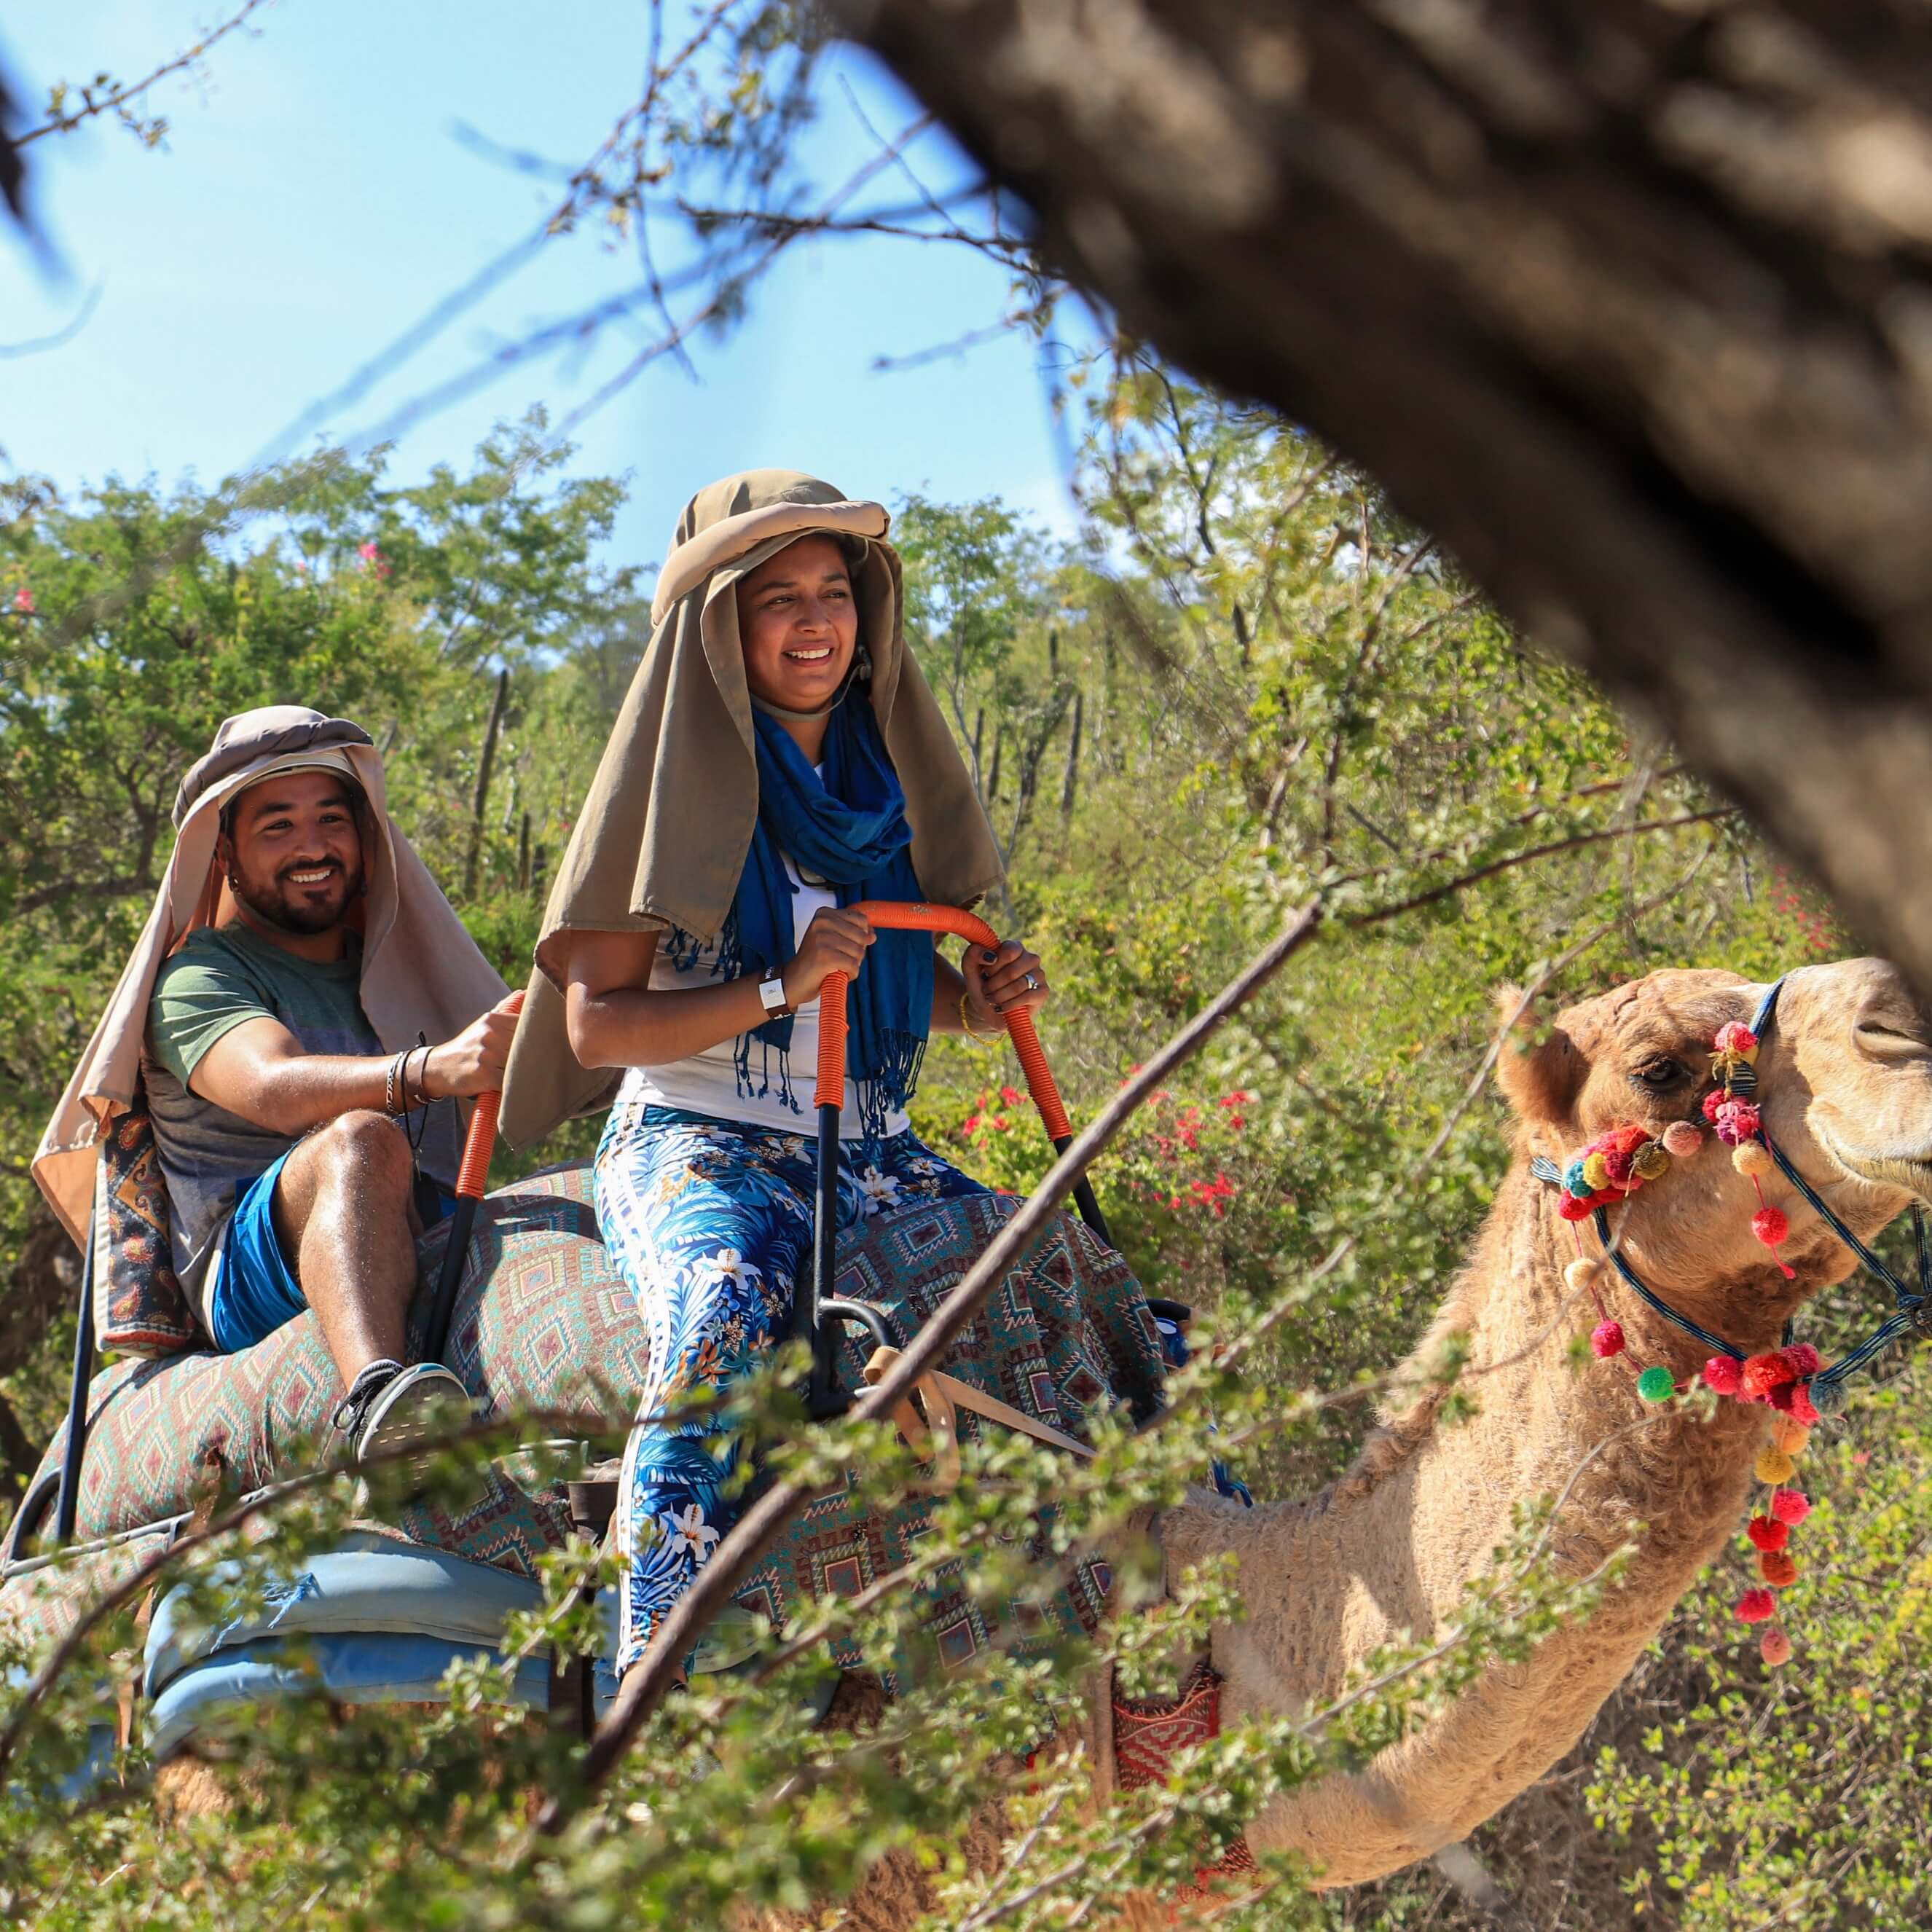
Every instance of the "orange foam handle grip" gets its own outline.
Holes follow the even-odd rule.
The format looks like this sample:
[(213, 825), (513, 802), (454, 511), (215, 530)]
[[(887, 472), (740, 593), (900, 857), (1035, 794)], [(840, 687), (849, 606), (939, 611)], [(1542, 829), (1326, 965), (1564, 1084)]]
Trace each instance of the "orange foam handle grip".
[(1050, 1140), (1056, 1142), (1071, 1136), (1072, 1126), (1040, 1042), (1030, 1011), (1017, 1009), (1004, 1016), (1030, 1094)]
[(501, 1094), (492, 1090), (477, 1096), (472, 1113), (456, 1188), (458, 1196), (479, 1199), (485, 1190), (485, 1181), (494, 1149)]
[(988, 948), (996, 948), (999, 942), (992, 928), (976, 915), (963, 909), (934, 905), (922, 902), (859, 902), (848, 909), (862, 914), (874, 926), (886, 929), (920, 931), (952, 934)]
[[(963, 909), (917, 902), (857, 902), (851, 908), (878, 928), (951, 934), (990, 950), (1000, 944), (992, 928), (977, 916)], [(828, 974), (821, 989), (816, 1105), (842, 1105), (846, 1073), (847, 974)], [(1050, 1140), (1058, 1141), (1071, 1136), (1072, 1126), (1028, 1012), (1018, 1010), (1004, 1016), (1029, 1089)]]
[[(488, 1172), (493, 1154), (501, 1095), (500, 1091), (488, 1091), (476, 1096), (455, 1189), (458, 1196), (479, 1199), (484, 1192)], [(526, 995), (520, 989), (509, 995), (509, 1011), (520, 1014)]]
[(842, 1106), (846, 1081), (846, 1048), (848, 1028), (847, 993), (849, 976), (842, 971), (827, 974), (820, 988), (818, 1065), (814, 1105)]

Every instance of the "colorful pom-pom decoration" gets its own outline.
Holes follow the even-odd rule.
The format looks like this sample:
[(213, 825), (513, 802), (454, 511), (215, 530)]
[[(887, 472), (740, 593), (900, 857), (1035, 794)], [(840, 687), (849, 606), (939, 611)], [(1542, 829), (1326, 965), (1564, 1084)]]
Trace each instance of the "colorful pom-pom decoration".
[(1679, 1159), (1688, 1158), (1697, 1152), (1702, 1142), (1702, 1133), (1692, 1122), (1678, 1121), (1670, 1124), (1662, 1136), (1661, 1144), (1670, 1156)]
[(1574, 1157), (1566, 1164), (1562, 1177), (1562, 1186), (1566, 1194), (1580, 1198), (1586, 1197), (1592, 1190), (1585, 1176), (1585, 1158), (1580, 1156)]
[(1592, 1332), (1590, 1342), (1593, 1354), (1600, 1359), (1609, 1359), (1622, 1352), (1625, 1346), (1625, 1339), (1620, 1324), (1612, 1318), (1600, 1322)]
[(1746, 1534), (1753, 1545), (1761, 1552), (1784, 1550), (1789, 1541), (1790, 1526), (1762, 1514), (1752, 1518), (1747, 1527)]
[(1773, 1434), (1775, 1447), (1794, 1459), (1804, 1454), (1808, 1445), (1810, 1432), (1810, 1426), (1788, 1415), (1780, 1418)]
[(1760, 1642), (1760, 1653), (1762, 1660), (1768, 1667), (1778, 1668), (1789, 1662), (1792, 1654), (1792, 1646), (1788, 1634), (1780, 1628), (1773, 1627), (1763, 1633)]
[(1776, 1614), (1776, 1600), (1771, 1590), (1763, 1588), (1756, 1588), (1747, 1591), (1736, 1605), (1736, 1615), (1740, 1621), (1750, 1624), (1767, 1622)]
[(1568, 1264), (1564, 1270), (1564, 1280), (1567, 1287), (1573, 1292), (1581, 1292), (1590, 1288), (1602, 1273), (1602, 1262), (1591, 1258), (1580, 1256)]
[(1809, 1343), (1787, 1344), (1781, 1352), (1799, 1378), (1808, 1378), (1816, 1373), (1822, 1365), (1819, 1350)]
[(1742, 1365), (1732, 1357), (1722, 1355), (1711, 1357), (1704, 1365), (1702, 1378), (1708, 1386), (1720, 1396), (1731, 1396), (1738, 1395), (1742, 1387)]
[(1793, 1388), (1789, 1413), (1794, 1420), (1807, 1430), (1821, 1419), (1821, 1412), (1813, 1400), (1808, 1383), (1801, 1383)]
[(1760, 1452), (1754, 1465), (1754, 1474), (1758, 1481), (1770, 1485), (1781, 1484), (1795, 1473), (1796, 1466), (1789, 1454), (1775, 1448), (1768, 1447)]
[(1716, 1109), (1713, 1124), (1719, 1140), (1733, 1148), (1755, 1138), (1760, 1131), (1761, 1122), (1759, 1108), (1751, 1102), (1726, 1097)]
[(1757, 1036), (1744, 1022), (1731, 1022), (1719, 1029), (1714, 1042), (1714, 1047), (1720, 1052), (1754, 1056), (1760, 1044)]
[(1723, 1088), (1718, 1088), (1706, 1094), (1701, 1105), (1701, 1109), (1706, 1123), (1714, 1126), (1720, 1108), (1729, 1102), (1730, 1096)]
[(1594, 1210), (1589, 1197), (1579, 1197), (1566, 1192), (1560, 1197), (1558, 1210), (1562, 1219), (1568, 1222), (1579, 1222), (1588, 1220)]
[(1660, 1365), (1654, 1365), (1643, 1370), (1638, 1379), (1637, 1390), (1640, 1397), (1646, 1402), (1658, 1403), (1668, 1400), (1675, 1392), (1675, 1380), (1670, 1370)]
[(1637, 1150), (1630, 1157), (1630, 1172), (1640, 1182), (1660, 1179), (1669, 1170), (1670, 1156), (1663, 1143), (1652, 1141)]
[(1781, 1350), (1751, 1357), (1742, 1366), (1742, 1395), (1746, 1401), (1763, 1401), (1774, 1388), (1795, 1382), (1797, 1374)]
[(1602, 1152), (1594, 1152), (1587, 1155), (1582, 1163), (1582, 1174), (1586, 1189), (1592, 1192), (1602, 1190), (1610, 1184), (1611, 1178), (1607, 1156)]
[(1789, 1233), (1789, 1220), (1783, 1210), (1772, 1205), (1760, 1208), (1752, 1216), (1752, 1229), (1756, 1238), (1767, 1246), (1775, 1247), (1786, 1240)]
[(1778, 1588), (1786, 1588), (1796, 1582), (1798, 1572), (1794, 1558), (1784, 1550), (1762, 1552), (1759, 1559), (1760, 1574), (1768, 1585)]
[(1780, 1487), (1774, 1492), (1769, 1504), (1769, 1514), (1777, 1523), (1792, 1527), (1802, 1523), (1810, 1512), (1811, 1504), (1808, 1496), (1800, 1490)]
[(1734, 1147), (1732, 1159), (1735, 1171), (1748, 1178), (1762, 1177), (1774, 1171), (1775, 1164), (1770, 1154), (1760, 1140), (1748, 1140)]

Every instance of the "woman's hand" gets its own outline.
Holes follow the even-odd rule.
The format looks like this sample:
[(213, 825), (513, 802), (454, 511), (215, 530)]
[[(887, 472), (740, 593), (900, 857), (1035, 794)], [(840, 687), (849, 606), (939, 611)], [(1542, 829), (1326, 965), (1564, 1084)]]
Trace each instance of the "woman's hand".
[(1002, 1016), (1016, 1010), (1035, 1014), (1048, 1003), (1050, 995), (1040, 958), (1019, 941), (1008, 940), (994, 952), (970, 945), (962, 956), (961, 970), (966, 985), (968, 1003), (976, 1024), (990, 1032), (1002, 1023)]
[(849, 909), (821, 908), (814, 916), (791, 961), (784, 968), (782, 975), (788, 1003), (794, 1010), (818, 997), (825, 978), (835, 970), (855, 976), (862, 966), (866, 950), (874, 944), (877, 932), (864, 916)]

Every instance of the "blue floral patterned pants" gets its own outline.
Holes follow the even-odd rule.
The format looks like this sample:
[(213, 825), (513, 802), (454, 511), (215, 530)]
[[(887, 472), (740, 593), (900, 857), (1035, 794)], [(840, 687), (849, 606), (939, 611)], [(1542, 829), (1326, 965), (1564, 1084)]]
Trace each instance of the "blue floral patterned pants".
[[(722, 1390), (788, 1328), (798, 1271), (808, 1261), (815, 1181), (815, 1142), (805, 1135), (760, 1130), (670, 1108), (627, 1106), (613, 1109), (596, 1159), (596, 1209), (610, 1259), (636, 1296), (648, 1333), (647, 1381), (627, 1449), (620, 1490), (620, 1549), (628, 1563), (617, 1666), (627, 1669), (736, 1518), (736, 1501), (727, 1496), (739, 1448), (711, 1412), (669, 1425), (657, 1419), (668, 1400), (704, 1386)], [(882, 1140), (844, 1142), (839, 1178), (839, 1228), (903, 1206), (989, 1191), (936, 1156), (908, 1131)]]

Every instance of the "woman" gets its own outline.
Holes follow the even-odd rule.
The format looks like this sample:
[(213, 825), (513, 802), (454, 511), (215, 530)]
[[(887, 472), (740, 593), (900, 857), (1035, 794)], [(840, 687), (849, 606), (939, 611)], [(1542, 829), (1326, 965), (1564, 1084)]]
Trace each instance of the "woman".
[[(730, 1526), (734, 1448), (709, 1412), (670, 1427), (656, 1418), (673, 1397), (727, 1386), (785, 1331), (811, 1238), (818, 995), (829, 973), (850, 975), (848, 1066), (838, 1198), (841, 1226), (899, 1205), (986, 1191), (920, 1144), (906, 1118), (926, 1041), (934, 1030), (996, 1039), (1004, 1012), (1046, 1003), (1041, 962), (1017, 942), (968, 954), (959, 971), (937, 958), (930, 936), (876, 930), (850, 905), (867, 898), (970, 903), (999, 878), (998, 854), (970, 777), (901, 634), (898, 560), (884, 540), (886, 512), (791, 472), (760, 472), (712, 486), (688, 508), (658, 592), (653, 637), (605, 755), (548, 912), (538, 962), (562, 994), (562, 1031), (584, 1069), (626, 1069), (596, 1162), (596, 1207), (606, 1246), (643, 1310), (652, 1342), (646, 1389), (626, 1459), (621, 1544), (630, 1562), (619, 1665), (627, 1668)], [(514, 1058), (505, 1108), (519, 1138), (529, 1135)], [(546, 1018), (539, 1011), (518, 1043), (526, 1068)]]

